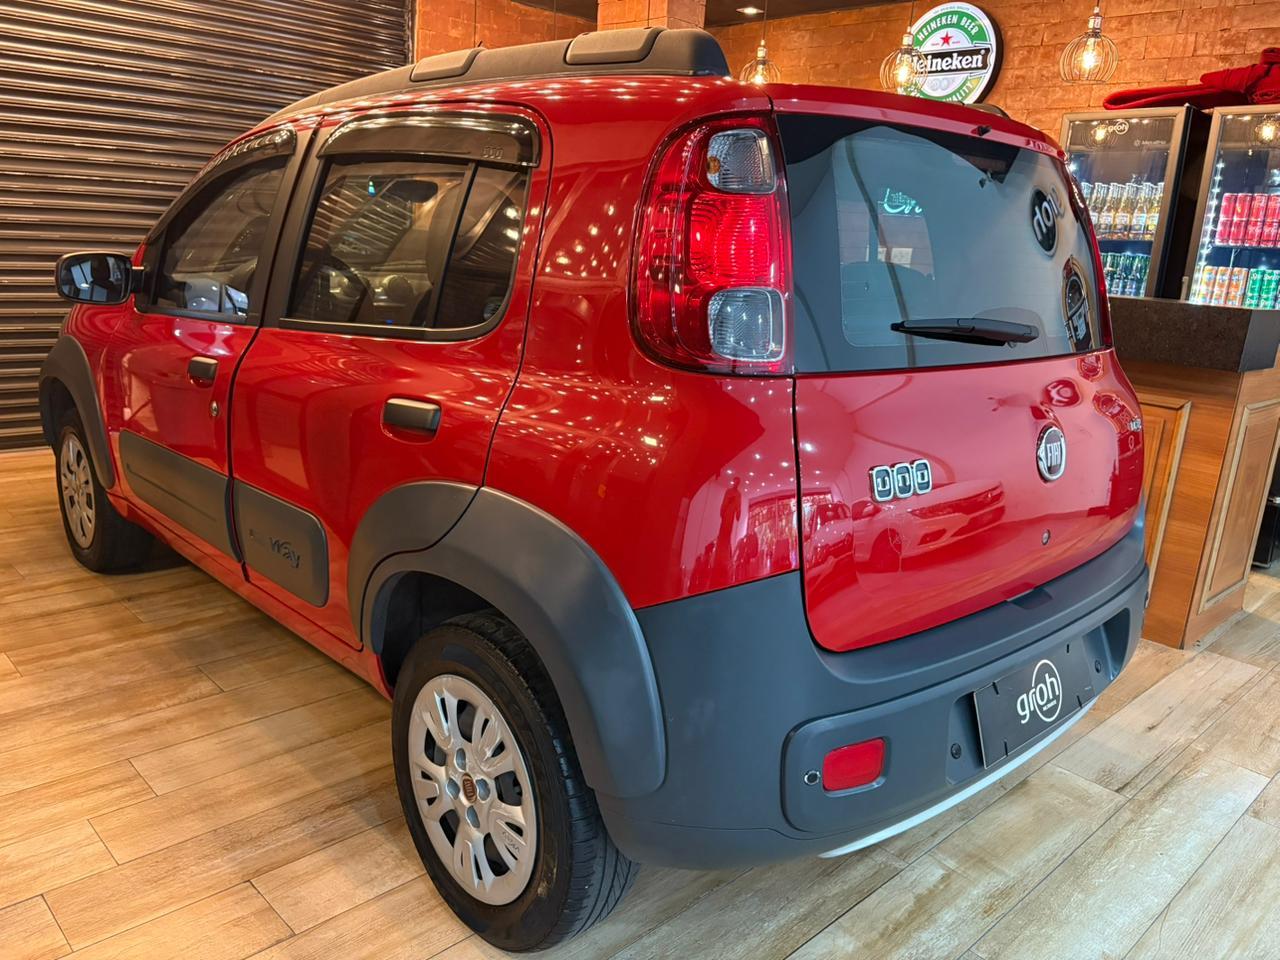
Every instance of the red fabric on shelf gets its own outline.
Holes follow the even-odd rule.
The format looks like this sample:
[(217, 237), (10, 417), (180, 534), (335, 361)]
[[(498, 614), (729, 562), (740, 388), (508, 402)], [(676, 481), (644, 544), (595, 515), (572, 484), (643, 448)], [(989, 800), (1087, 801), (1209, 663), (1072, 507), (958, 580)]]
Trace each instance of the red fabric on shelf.
[(1202, 75), (1199, 84), (1165, 86), (1119, 91), (1106, 96), (1103, 105), (1107, 110), (1128, 110), (1145, 107), (1180, 105), (1187, 103), (1202, 109), (1252, 103), (1265, 104), (1280, 103), (1280, 47), (1268, 47), (1262, 51), (1259, 63), (1249, 66), (1208, 72)]

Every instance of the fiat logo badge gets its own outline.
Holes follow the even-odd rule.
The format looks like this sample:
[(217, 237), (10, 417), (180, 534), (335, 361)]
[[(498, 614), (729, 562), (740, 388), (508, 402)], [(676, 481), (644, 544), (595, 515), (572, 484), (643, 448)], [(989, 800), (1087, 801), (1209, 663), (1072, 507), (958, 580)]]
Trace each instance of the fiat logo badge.
[(1049, 426), (1042, 431), (1038, 440), (1036, 457), (1039, 473), (1046, 482), (1057, 481), (1065, 471), (1067, 456), (1066, 437), (1058, 426)]

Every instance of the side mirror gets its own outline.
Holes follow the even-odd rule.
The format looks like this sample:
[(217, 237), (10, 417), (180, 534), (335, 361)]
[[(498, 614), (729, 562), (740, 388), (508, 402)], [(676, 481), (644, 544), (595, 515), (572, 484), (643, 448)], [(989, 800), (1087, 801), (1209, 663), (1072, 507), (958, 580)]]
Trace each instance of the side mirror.
[(58, 295), (72, 302), (109, 305), (123, 303), (135, 289), (134, 276), (135, 270), (130, 256), (111, 252), (92, 251), (71, 253), (60, 258), (55, 269), (55, 283)]

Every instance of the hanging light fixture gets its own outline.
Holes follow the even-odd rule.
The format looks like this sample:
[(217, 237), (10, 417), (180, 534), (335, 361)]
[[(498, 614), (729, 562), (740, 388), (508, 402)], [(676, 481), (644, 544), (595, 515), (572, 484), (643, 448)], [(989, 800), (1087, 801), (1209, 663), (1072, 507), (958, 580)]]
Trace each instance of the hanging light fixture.
[(929, 59), (915, 46), (912, 30), (914, 26), (914, 0), (910, 10), (909, 28), (903, 35), (901, 46), (886, 57), (882, 63), (880, 73), (881, 87), (887, 91), (905, 95), (916, 95), (920, 92), (929, 73)]
[(1067, 83), (1103, 83), (1110, 78), (1118, 65), (1119, 55), (1114, 41), (1102, 33), (1102, 18), (1100, 7), (1096, 4), (1089, 18), (1086, 32), (1072, 40), (1063, 50), (1060, 60), (1060, 76)]
[(1280, 143), (1280, 114), (1264, 116), (1261, 121), (1254, 127), (1254, 137), (1258, 143), (1268, 146), (1272, 146)]
[(744, 66), (739, 75), (740, 80), (758, 85), (780, 81), (780, 72), (776, 64), (768, 58), (765, 37), (767, 29), (767, 0), (764, 0), (762, 11), (762, 31), (755, 58)]

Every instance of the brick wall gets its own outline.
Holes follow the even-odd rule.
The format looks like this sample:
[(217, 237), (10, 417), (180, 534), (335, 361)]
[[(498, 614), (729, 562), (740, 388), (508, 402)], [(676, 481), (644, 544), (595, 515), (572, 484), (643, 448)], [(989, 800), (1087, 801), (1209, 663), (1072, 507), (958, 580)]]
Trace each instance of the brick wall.
[[(978, 0), (1002, 30), (1005, 48), (1002, 71), (987, 99), (1022, 120), (1058, 136), (1063, 113), (1099, 108), (1104, 95), (1114, 89), (1193, 82), (1205, 71), (1257, 62), (1257, 53), (1266, 45), (1280, 43), (1280, 0), (1104, 0), (1104, 31), (1117, 42), (1121, 63), (1108, 85), (1067, 85), (1058, 78), (1058, 58), (1066, 42), (1083, 31), (1093, 0)], [(897, 3), (790, 18), (768, 23), (769, 56), (777, 62), (784, 81), (878, 88), (880, 61), (899, 44), (909, 18), (909, 5)], [(735, 72), (753, 56), (761, 33), (759, 23), (712, 30), (719, 39)]]
[(418, 58), (438, 53), (472, 47), (474, 37), (490, 48), (555, 39), (570, 38), (580, 33), (595, 29), (595, 22), (560, 14), (553, 19), (550, 11), (507, 0), (418, 0), (416, 24), (416, 54)]

